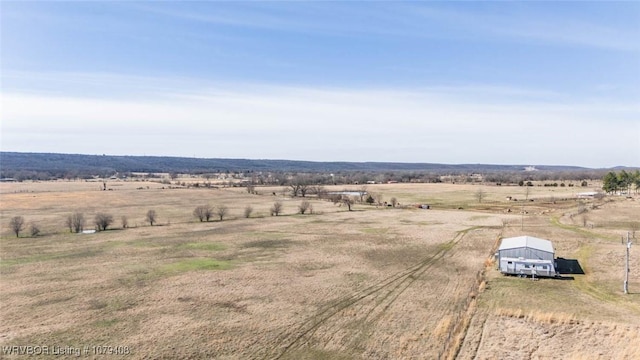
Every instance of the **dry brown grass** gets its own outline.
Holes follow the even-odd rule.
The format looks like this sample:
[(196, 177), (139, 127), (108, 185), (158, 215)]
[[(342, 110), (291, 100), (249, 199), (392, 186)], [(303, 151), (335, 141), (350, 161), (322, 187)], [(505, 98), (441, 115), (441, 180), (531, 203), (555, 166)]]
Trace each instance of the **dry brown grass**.
[[(99, 191), (99, 183), (85, 182), (0, 184), (1, 237), (0, 242), (0, 345), (92, 346), (101, 344), (130, 346), (134, 358), (212, 358), (231, 359), (264, 358), (316, 359), (367, 358), (481, 358), (533, 358), (546, 356), (544, 331), (553, 331), (557, 347), (581, 336), (610, 352), (620, 340), (601, 335), (608, 332), (627, 340), (636, 339), (640, 319), (640, 300), (635, 294), (624, 298), (614, 280), (619, 278), (619, 244), (611, 240), (614, 228), (581, 231), (561, 216), (576, 203), (535, 203), (526, 205), (531, 212), (525, 219), (525, 231), (520, 230), (521, 215), (505, 212), (513, 203), (505, 199), (523, 190), (517, 187), (486, 186), (487, 204), (474, 204), (473, 193), (478, 185), (406, 184), (369, 186), (371, 190), (399, 200), (401, 204), (435, 203), (435, 210), (391, 209), (357, 204), (352, 212), (329, 202), (312, 199), (314, 215), (295, 215), (300, 200), (270, 195), (278, 189), (258, 188), (260, 195), (250, 195), (243, 189), (162, 189), (163, 184), (140, 182), (110, 184), (114, 191)], [(559, 256), (578, 258), (588, 273), (571, 281), (529, 281), (496, 275), (490, 255), (498, 237), (524, 233), (553, 239)], [(98, 210), (129, 218), (131, 227), (86, 235), (69, 234), (63, 225), (65, 215), (80, 209), (90, 221)], [(14, 239), (6, 225), (10, 217), (20, 215), (39, 224), (43, 230), (42, 237)], [(230, 210), (229, 220), (200, 223), (192, 215), (194, 207), (203, 204), (226, 204)], [(605, 204), (599, 217), (625, 221), (625, 214), (633, 214), (638, 202), (621, 201)], [(146, 226), (143, 215), (151, 208), (158, 212), (161, 226)], [(284, 216), (269, 217), (269, 209), (276, 198), (284, 203)], [(569, 359), (588, 354), (589, 346), (565, 351)], [(633, 358), (636, 350), (622, 349), (610, 357)], [(534, 188), (531, 196), (547, 198), (552, 189)], [(524, 338), (527, 351), (507, 346)], [(255, 209), (251, 218), (245, 219), (242, 212), (248, 204)], [(503, 326), (514, 331), (497, 336)], [(640, 268), (640, 261), (633, 259), (632, 269)], [(640, 289), (636, 279), (630, 289)]]
[(533, 311), (526, 312), (522, 309), (508, 309), (500, 308), (495, 311), (495, 315), (519, 319), (524, 319), (527, 321), (548, 324), (577, 324), (578, 322), (575, 314), (558, 313), (551, 312)]

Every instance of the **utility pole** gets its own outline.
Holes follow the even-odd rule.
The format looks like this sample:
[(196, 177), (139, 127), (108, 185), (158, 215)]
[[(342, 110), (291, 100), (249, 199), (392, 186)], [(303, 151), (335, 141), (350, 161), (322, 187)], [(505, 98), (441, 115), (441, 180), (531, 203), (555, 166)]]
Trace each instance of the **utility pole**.
[(625, 269), (625, 274), (624, 287), (623, 285), (624, 290), (624, 294), (628, 294), (628, 287), (629, 267), (629, 261), (630, 249), (631, 245), (630, 236), (629, 232), (627, 232), (626, 256)]

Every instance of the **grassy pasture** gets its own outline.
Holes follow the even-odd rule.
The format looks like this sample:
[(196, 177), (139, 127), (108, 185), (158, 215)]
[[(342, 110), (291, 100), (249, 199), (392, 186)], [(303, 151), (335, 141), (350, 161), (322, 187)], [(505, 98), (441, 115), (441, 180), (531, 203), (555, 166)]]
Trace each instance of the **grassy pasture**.
[[(0, 183), (0, 320), (0, 346), (28, 345), (50, 346), (128, 346), (131, 358), (273, 359), (530, 358), (556, 357), (581, 359), (600, 352), (602, 358), (636, 358), (638, 351), (621, 345), (639, 340), (640, 336), (640, 280), (640, 256), (632, 256), (630, 295), (622, 295), (624, 248), (619, 239), (640, 217), (640, 200), (613, 199), (576, 201), (575, 194), (593, 189), (530, 187), (527, 202), (523, 187), (444, 184), (397, 184), (369, 185), (367, 190), (383, 195), (384, 201), (396, 196), (403, 209), (356, 204), (352, 211), (327, 201), (311, 199), (314, 214), (296, 215), (300, 200), (281, 196), (282, 187), (258, 187), (259, 195), (250, 195), (243, 188), (175, 189), (153, 182), (108, 182), (109, 191), (100, 191), (100, 182)], [(520, 279), (500, 276), (488, 259), (501, 236), (517, 236), (523, 233), (553, 240), (557, 256), (578, 260), (586, 273), (568, 281)], [(110, 230), (93, 234), (70, 234), (64, 225), (64, 217), (74, 211), (82, 211), (90, 225), (96, 212), (109, 212), (116, 219)], [(10, 217), (19, 215), (41, 227), (42, 236), (16, 238), (7, 227)], [(228, 205), (230, 214), (222, 221), (200, 222), (191, 214), (197, 205)], [(270, 216), (269, 209), (276, 199), (284, 203), (283, 216)], [(144, 219), (147, 209), (157, 210), (158, 226), (149, 226)], [(245, 219), (242, 212), (247, 204), (255, 208), (251, 218)], [(127, 216), (130, 228), (121, 229), (119, 217)], [(352, 190), (358, 187), (332, 186), (329, 191)], [(420, 210), (410, 205), (431, 204), (433, 210)], [(475, 196), (480, 188), (486, 194), (480, 204)]]

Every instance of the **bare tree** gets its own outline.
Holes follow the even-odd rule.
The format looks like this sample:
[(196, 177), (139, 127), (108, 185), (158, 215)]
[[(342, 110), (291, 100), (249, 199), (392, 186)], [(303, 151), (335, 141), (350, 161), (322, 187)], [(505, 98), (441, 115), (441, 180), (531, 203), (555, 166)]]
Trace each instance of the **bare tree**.
[(202, 222), (206, 220), (208, 222), (212, 216), (213, 212), (213, 210), (211, 206), (207, 205), (200, 205), (202, 206), (197, 206), (194, 210), (193, 214), (198, 218), (200, 222)]
[(395, 208), (398, 203), (397, 199), (394, 197), (393, 196), (390, 200), (390, 203), (393, 205), (391, 206)]
[(297, 197), (299, 193), (304, 198), (311, 188), (309, 184), (309, 180), (307, 176), (295, 176), (291, 181), (289, 185), (291, 192), (292, 197)]
[(352, 206), (354, 202), (352, 198), (348, 196), (344, 196), (342, 199), (342, 203), (343, 203), (348, 206), (348, 211), (352, 211)]
[(66, 224), (70, 231), (70, 232), (74, 232), (78, 233), (83, 231), (85, 223), (85, 219), (83, 214), (81, 212), (77, 211), (67, 216), (66, 220)]
[(247, 192), (250, 194), (254, 194), (255, 192), (255, 185), (251, 184), (248, 184), (247, 187)]
[(220, 205), (216, 207), (216, 212), (221, 222), (224, 218), (228, 213), (228, 207), (224, 205)]
[(10, 227), (12, 230), (16, 235), (16, 237), (19, 237), (20, 232), (23, 230), (25, 221), (23, 217), (21, 216), (14, 216), (10, 221)]
[(486, 195), (483, 189), (482, 190), (481, 188), (477, 190), (475, 194), (475, 198), (477, 199), (478, 203), (482, 203), (482, 201), (485, 197)]
[(122, 228), (125, 229), (128, 227), (128, 219), (127, 217), (123, 215), (121, 218), (121, 220)]
[(72, 215), (68, 215), (65, 220), (65, 224), (69, 229), (70, 232), (73, 232), (73, 220)]
[(308, 210), (312, 211), (312, 206), (310, 202), (306, 200), (305, 200), (303, 201), (302, 201), (298, 208), (299, 209), (299, 213), (304, 215)]
[(306, 194), (310, 192), (311, 188), (306, 182), (302, 182), (300, 185), (299, 190), (302, 197), (306, 197)]
[(30, 226), (30, 233), (32, 237), (35, 237), (39, 235), (40, 233), (40, 229), (38, 225), (34, 223), (31, 223)]
[(278, 201), (276, 201), (271, 208), (271, 214), (277, 216), (282, 212), (283, 205), (282, 202)]
[(334, 205), (340, 202), (342, 202), (343, 198), (341, 195), (337, 194), (331, 194), (329, 198), (331, 198), (330, 199)]
[(249, 205), (247, 205), (244, 210), (244, 216), (245, 218), (249, 218), (251, 215), (253, 211), (253, 208)]
[(315, 194), (318, 198), (322, 198), (326, 197), (327, 193), (323, 186), (319, 185), (315, 186), (312, 186), (309, 191), (311, 194)]
[(152, 227), (155, 221), (156, 223), (157, 215), (157, 214), (155, 210), (148, 210), (148, 211), (146, 214), (146, 219), (150, 224)]
[(102, 231), (106, 230), (108, 226), (112, 224), (114, 220), (112, 215), (110, 214), (100, 212), (95, 215), (95, 224), (98, 228), (98, 230)]
[(370, 193), (370, 196), (375, 200), (374, 202), (381, 205), (382, 203), (383, 205), (383, 195), (380, 193)]
[(360, 202), (364, 202), (364, 196), (367, 195), (367, 186), (365, 185), (363, 185), (359, 187), (358, 192), (360, 198)]
[(300, 191), (300, 184), (296, 182), (294, 182), (289, 185), (292, 197), (297, 197)]

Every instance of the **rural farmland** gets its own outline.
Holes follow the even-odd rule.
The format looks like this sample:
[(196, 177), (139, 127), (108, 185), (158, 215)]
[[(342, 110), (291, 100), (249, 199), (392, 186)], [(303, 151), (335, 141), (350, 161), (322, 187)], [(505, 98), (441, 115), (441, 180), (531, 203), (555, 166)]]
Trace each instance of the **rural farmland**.
[[(102, 181), (1, 182), (0, 346), (60, 346), (84, 351), (85, 347), (108, 346), (127, 352), (125, 358), (262, 359), (492, 359), (496, 358), (639, 359), (640, 349), (634, 345), (640, 338), (640, 256), (637, 248), (631, 247), (629, 294), (622, 294), (625, 247), (620, 238), (638, 227), (640, 197), (609, 196), (599, 199), (576, 199), (579, 188), (496, 186), (460, 184), (387, 184), (366, 186), (368, 191), (387, 201), (395, 197), (398, 207), (354, 202), (351, 211), (342, 203), (307, 196), (312, 210), (299, 215), (300, 197), (290, 197), (279, 187), (257, 187), (254, 195), (239, 187), (196, 188), (172, 187), (156, 182), (107, 181), (108, 191), (102, 191)], [(553, 241), (557, 257), (578, 261), (583, 273), (562, 274), (566, 280), (508, 277), (499, 274), (492, 257), (502, 237), (532, 235)], [(107, 230), (88, 234), (70, 232), (64, 221), (73, 212), (83, 213), (91, 230), (96, 213), (109, 213), (114, 220)], [(200, 221), (192, 214), (197, 205), (228, 208), (221, 221), (215, 214), (210, 221)], [(32, 237), (26, 227), (18, 238), (9, 227), (9, 219), (21, 215), (27, 224), (36, 223), (41, 233)], [(152, 227), (145, 215), (151, 209), (158, 215)], [(354, 190), (347, 186), (327, 186), (328, 191)], [(272, 217), (275, 201), (282, 203), (281, 213)], [(419, 209), (415, 204), (430, 204), (430, 210)], [(21, 358), (4, 352), (2, 358)], [(128, 219), (124, 229), (120, 218)]]

